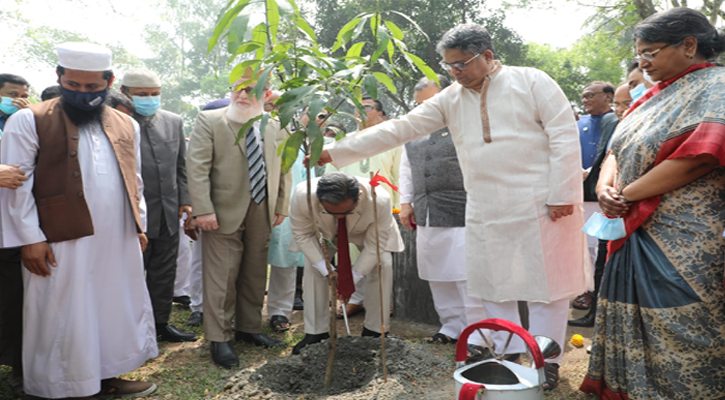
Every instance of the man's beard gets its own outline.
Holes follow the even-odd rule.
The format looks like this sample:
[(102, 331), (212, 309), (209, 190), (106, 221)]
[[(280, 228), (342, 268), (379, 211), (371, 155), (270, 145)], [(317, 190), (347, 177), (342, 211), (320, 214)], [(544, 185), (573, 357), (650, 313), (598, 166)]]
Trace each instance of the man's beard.
[(232, 102), (227, 109), (226, 116), (228, 120), (239, 124), (243, 124), (253, 118), (262, 114), (264, 105), (261, 101), (256, 106), (252, 105), (242, 105), (236, 102)]
[(73, 105), (61, 97), (61, 105), (65, 113), (74, 125), (79, 126), (85, 125), (96, 122), (101, 123), (102, 117), (105, 108), (101, 106), (91, 110), (83, 110)]

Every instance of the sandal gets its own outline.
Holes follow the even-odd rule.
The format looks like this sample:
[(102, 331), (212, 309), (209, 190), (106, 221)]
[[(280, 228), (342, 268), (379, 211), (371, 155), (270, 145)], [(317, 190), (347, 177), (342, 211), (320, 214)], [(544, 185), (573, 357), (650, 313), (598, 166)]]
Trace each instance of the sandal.
[(289, 320), (285, 316), (281, 315), (273, 315), (270, 319), (270, 326), (274, 332), (284, 332), (289, 330), (291, 326)]
[(546, 380), (542, 385), (544, 391), (550, 391), (556, 388), (559, 381), (559, 364), (553, 363), (545, 363), (545, 376)]
[(468, 364), (476, 362), (482, 361), (490, 356), (490, 352), (486, 349), (481, 346), (470, 344), (468, 344), (467, 349), (467, 358), (466, 363)]
[(441, 345), (450, 344), (455, 344), (457, 341), (457, 339), (454, 339), (446, 335), (439, 332), (434, 335), (430, 338), (425, 339), (427, 342), (433, 344), (443, 344)]

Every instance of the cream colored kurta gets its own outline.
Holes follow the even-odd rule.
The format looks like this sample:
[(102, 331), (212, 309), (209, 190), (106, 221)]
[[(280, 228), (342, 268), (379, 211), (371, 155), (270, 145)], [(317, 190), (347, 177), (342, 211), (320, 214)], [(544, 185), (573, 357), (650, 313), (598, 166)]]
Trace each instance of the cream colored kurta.
[[(486, 100), (490, 122), (491, 143), (484, 143), (480, 94), (455, 83), (399, 119), (382, 123), (327, 146), (335, 165), (341, 167), (398, 146), (447, 126), (452, 134), (457, 151), (467, 191), (466, 242), (468, 285), (469, 296), (497, 302), (516, 300), (548, 302), (575, 296), (586, 290), (591, 278), (584, 234), (580, 230), (584, 223), (581, 208), (583, 199), (581, 179), (581, 161), (578, 131), (569, 103), (558, 85), (545, 73), (536, 69), (504, 66), (492, 77)], [(548, 215), (548, 205), (564, 205), (575, 204), (575, 214), (553, 222)]]

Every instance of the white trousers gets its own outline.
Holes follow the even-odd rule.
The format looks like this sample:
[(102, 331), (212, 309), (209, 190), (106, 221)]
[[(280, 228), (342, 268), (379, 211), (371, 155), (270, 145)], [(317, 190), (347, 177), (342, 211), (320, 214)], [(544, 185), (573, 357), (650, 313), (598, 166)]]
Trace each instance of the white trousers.
[(202, 241), (203, 231), (199, 236), (198, 240), (193, 244), (191, 252), (191, 268), (189, 276), (190, 286), (189, 295), (191, 299), (191, 303), (190, 307), (193, 312), (203, 312), (203, 294), (202, 271)]
[(360, 281), (358, 285), (356, 285), (356, 289), (349, 301), (349, 303), (359, 305), (363, 305), (365, 298), (365, 293), (366, 283), (367, 277), (363, 277)]
[[(528, 302), (529, 314), (529, 334), (534, 335), (541, 335), (546, 336), (554, 340), (560, 345), (562, 350), (560, 355), (553, 359), (546, 359), (550, 363), (560, 363), (562, 359), (566, 341), (566, 332), (569, 313), (569, 299), (562, 299), (550, 303)], [(499, 303), (484, 301), (486, 312), (489, 318), (495, 318), (504, 319), (520, 325), (521, 323), (517, 301), (511, 301)], [(518, 336), (514, 335), (505, 354), (523, 353), (527, 351), (526, 345)], [(497, 332), (492, 334), (495, 348), (497, 353), (502, 352), (509, 336), (509, 332)], [(478, 333), (474, 331), (470, 338), (480, 340)]]
[(467, 281), (429, 281), (431, 291), (435, 308), (438, 314), (441, 325), (439, 332), (454, 339), (457, 339), (462, 330), (470, 324), (486, 319), (486, 312), (482, 300), (473, 298), (467, 295)]
[[(305, 334), (319, 334), (329, 332), (330, 305), (329, 288), (327, 278), (322, 276), (317, 270), (310, 265), (309, 261), (305, 259), (303, 286), (305, 299), (304, 316)], [(358, 286), (364, 286), (369, 295), (365, 297), (364, 305), (366, 309), (364, 327), (375, 332), (381, 332), (381, 326), (379, 284), (377, 266), (365, 278)], [(383, 316), (387, 332), (390, 328), (390, 311), (392, 292), (392, 254), (384, 251), (381, 255), (382, 262)]]
[(289, 318), (293, 309), (294, 298), (296, 287), (297, 267), (289, 267), (285, 268), (270, 266), (267, 296), (267, 312), (268, 316), (281, 315)]
[(187, 296), (190, 294), (190, 289), (191, 283), (190, 279), (191, 269), (191, 260), (192, 254), (191, 242), (188, 237), (183, 232), (184, 219), (180, 220), (179, 245), (176, 275), (174, 287), (174, 297)]

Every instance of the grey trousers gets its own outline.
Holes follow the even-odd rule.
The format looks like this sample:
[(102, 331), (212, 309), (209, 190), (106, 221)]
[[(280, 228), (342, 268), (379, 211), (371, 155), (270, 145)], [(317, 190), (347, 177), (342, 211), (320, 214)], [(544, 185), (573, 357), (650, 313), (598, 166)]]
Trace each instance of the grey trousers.
[(147, 248), (143, 255), (146, 274), (146, 281), (153, 309), (155, 322), (158, 325), (168, 323), (169, 318), (172, 306), (176, 273), (179, 242), (179, 234), (178, 230), (174, 235), (169, 235), (165, 222), (162, 217), (162, 226), (160, 230), (160, 237), (149, 240)]
[[(224, 234), (213, 231), (203, 232), (202, 249), (203, 305), (205, 338), (210, 341), (223, 342), (231, 340), (234, 336), (234, 330), (254, 334), (261, 333), (262, 313), (267, 275), (267, 260), (271, 231), (271, 226), (266, 200), (259, 205), (251, 202), (243, 223), (234, 233)], [(232, 316), (235, 316), (235, 328), (232, 328)]]

